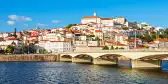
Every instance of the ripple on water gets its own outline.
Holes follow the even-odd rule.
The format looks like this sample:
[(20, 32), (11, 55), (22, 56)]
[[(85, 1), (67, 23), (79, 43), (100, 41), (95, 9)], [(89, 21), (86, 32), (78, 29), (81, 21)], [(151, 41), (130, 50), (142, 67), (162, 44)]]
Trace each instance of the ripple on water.
[(104, 66), (91, 65), (83, 64), (65, 63), (49, 62), (51, 63), (45, 62), (31, 62), (33, 63), (27, 62), (1, 62), (0, 65), (0, 84), (160, 84), (158, 83), (167, 84), (168, 82), (168, 73), (166, 72), (157, 71), (149, 70), (140, 70), (132, 69), (134, 70), (129, 69), (117, 68), (116, 67)]

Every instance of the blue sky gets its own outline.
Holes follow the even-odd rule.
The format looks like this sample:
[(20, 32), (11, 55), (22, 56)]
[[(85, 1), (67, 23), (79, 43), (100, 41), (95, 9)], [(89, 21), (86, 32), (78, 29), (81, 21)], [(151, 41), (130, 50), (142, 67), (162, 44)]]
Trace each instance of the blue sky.
[(19, 30), (27, 29), (31, 29), (37, 27), (37, 25), (41, 27), (42, 28), (50, 28), (61, 27), (65, 26), (70, 23), (80, 23), (80, 19), (84, 16), (94, 15), (92, 14), (97, 11), (97, 15), (101, 16), (102, 17), (117, 17), (122, 16), (126, 17), (128, 21), (146, 22), (152, 25), (157, 26), (161, 26), (165, 28), (168, 27), (168, 1), (166, 0), (1, 0), (0, 5), (0, 32), (8, 32), (12, 31), (15, 27)]

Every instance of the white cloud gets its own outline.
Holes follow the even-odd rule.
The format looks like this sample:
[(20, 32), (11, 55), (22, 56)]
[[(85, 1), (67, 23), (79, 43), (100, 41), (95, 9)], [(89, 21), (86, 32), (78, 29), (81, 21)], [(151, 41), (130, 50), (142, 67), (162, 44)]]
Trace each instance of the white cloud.
[(9, 15), (8, 18), (12, 20), (19, 21), (32, 21), (32, 18), (24, 16), (11, 15)]
[(52, 20), (52, 23), (59, 23), (61, 21), (57, 20)]
[(16, 23), (13, 21), (7, 21), (8, 25), (14, 25)]
[(47, 26), (49, 25), (45, 24), (38, 23), (37, 26), (41, 26), (42, 27)]
[(25, 28), (26, 27), (30, 26), (28, 24), (24, 24)]

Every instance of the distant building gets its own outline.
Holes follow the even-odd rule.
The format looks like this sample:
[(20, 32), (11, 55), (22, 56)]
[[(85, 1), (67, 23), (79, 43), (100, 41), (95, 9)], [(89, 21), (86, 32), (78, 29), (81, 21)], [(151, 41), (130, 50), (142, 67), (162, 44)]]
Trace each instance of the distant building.
[(115, 18), (113, 19), (114, 23), (121, 24), (125, 24), (127, 20), (125, 19), (127, 18), (121, 17), (117, 18)]
[(94, 32), (95, 36), (96, 37), (97, 37), (102, 40), (103, 40), (103, 32), (100, 30), (95, 30), (95, 34)]
[(158, 47), (158, 48), (163, 49), (168, 49), (168, 39), (164, 39), (158, 38), (159, 39), (155, 39), (154, 42)]
[(114, 26), (114, 23), (112, 18), (101, 18), (101, 23), (105, 26)]
[(115, 32), (107, 32), (105, 33), (104, 34), (104, 41), (115, 41), (115, 37), (117, 33)]
[(81, 22), (82, 24), (86, 24), (92, 22), (97, 23), (101, 23), (101, 19), (98, 15), (97, 17), (95, 12), (94, 15), (95, 16), (86, 16), (82, 18)]
[(130, 28), (137, 28), (138, 27), (136, 22), (126, 22), (126, 24), (125, 25)]

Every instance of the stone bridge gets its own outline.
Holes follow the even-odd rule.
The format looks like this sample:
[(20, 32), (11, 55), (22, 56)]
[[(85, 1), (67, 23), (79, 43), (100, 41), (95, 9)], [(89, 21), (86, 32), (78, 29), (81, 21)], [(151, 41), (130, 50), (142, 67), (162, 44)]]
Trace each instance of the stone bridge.
[(161, 63), (163, 59), (164, 60), (168, 59), (168, 52), (96, 52), (90, 53), (92, 52), (87, 53), (73, 52), (71, 53), (63, 53), (59, 54), (60, 56), (60, 61), (67, 61), (77, 63), (88, 63), (99, 64), (112, 65), (116, 64), (116, 65), (120, 63), (120, 62), (129, 61), (131, 62), (131, 67), (134, 68), (149, 67), (147, 68), (152, 67), (161, 67)]

